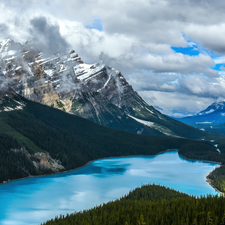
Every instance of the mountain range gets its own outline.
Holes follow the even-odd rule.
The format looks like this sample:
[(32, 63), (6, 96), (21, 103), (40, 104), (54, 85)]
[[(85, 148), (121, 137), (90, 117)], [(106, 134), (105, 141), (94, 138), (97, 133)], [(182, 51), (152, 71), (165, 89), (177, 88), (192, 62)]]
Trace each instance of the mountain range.
[[(111, 67), (100, 62), (93, 64), (85, 64), (73, 49), (67, 53), (47, 55), (37, 49), (32, 43), (28, 42), (22, 44), (14, 42), (11, 38), (0, 42), (0, 83), (1, 91), (11, 90), (27, 99), (59, 109), (71, 114), (77, 115), (108, 127), (141, 134), (181, 137), (200, 139), (207, 138), (208, 134), (200, 130), (188, 126), (161, 113), (152, 106), (149, 106), (133, 89), (120, 72)], [(11, 110), (9, 108), (4, 108), (3, 111)]]

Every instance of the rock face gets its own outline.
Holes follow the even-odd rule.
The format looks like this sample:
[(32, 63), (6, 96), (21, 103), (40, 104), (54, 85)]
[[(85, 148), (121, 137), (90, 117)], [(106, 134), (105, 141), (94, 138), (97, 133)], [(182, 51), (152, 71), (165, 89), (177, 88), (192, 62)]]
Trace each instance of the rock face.
[[(42, 152), (38, 152), (34, 154), (29, 154), (27, 150), (25, 148), (22, 148), (18, 149), (11, 149), (10, 151), (14, 152), (15, 153), (19, 152), (25, 155), (34, 165), (38, 171), (41, 171), (46, 170), (54, 172), (58, 172), (65, 169), (63, 165), (62, 167), (60, 160), (54, 159), (49, 155), (49, 153)], [(29, 175), (29, 171), (25, 171), (28, 173)]]
[(33, 158), (36, 159), (33, 163), (37, 169), (42, 170), (52, 170), (53, 172), (57, 172), (61, 170), (62, 170), (66, 169), (62, 166), (60, 161), (55, 159), (52, 159), (49, 153), (40, 152), (33, 154)]
[(41, 52), (36, 49), (28, 42), (23, 45), (16, 43), (13, 40), (10, 39), (0, 42), (0, 84), (1, 90), (11, 88), (17, 93), (28, 99), (60, 109), (66, 112), (80, 116), (109, 127), (144, 134), (162, 135), (192, 137), (188, 127), (179, 127), (184, 125), (162, 114), (153, 107), (148, 105), (133, 89), (128, 83), (120, 72), (111, 67), (106, 65), (101, 62), (91, 65), (85, 64), (74, 50), (66, 54), (59, 54), (51, 56), (46, 56)]

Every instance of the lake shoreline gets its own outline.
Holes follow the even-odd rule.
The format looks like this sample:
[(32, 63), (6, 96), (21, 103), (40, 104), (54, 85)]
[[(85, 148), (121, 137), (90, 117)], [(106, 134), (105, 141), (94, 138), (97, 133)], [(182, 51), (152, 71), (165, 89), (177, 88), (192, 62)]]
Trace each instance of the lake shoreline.
[[(224, 193), (219, 190), (212, 184), (212, 180), (207, 177), (211, 174), (212, 170), (206, 177), (206, 181), (215, 191), (224, 196), (225, 196), (225, 193)], [(201, 160), (197, 160), (189, 159), (184, 156), (180, 155), (178, 151), (178, 155), (184, 159), (190, 161), (198, 161), (210, 163), (215, 163), (221, 166), (221, 164), (222, 163), (213, 161)]]
[(219, 190), (212, 184), (212, 180), (207, 177), (209, 176), (211, 172), (210, 172), (209, 175), (208, 174), (206, 178), (207, 178), (206, 182), (212, 187), (216, 190), (214, 191), (216, 191), (223, 196), (225, 196), (225, 193), (224, 193)]
[(188, 158), (184, 156), (179, 154), (179, 153), (178, 151), (178, 155), (184, 159), (188, 161), (196, 161), (210, 163), (214, 163), (220, 165), (222, 164), (220, 162), (205, 160), (191, 159)]
[(60, 174), (69, 172), (78, 170), (82, 168), (95, 161), (106, 159), (121, 158), (135, 157), (150, 156), (157, 156), (157, 155), (165, 153), (171, 151), (179, 151), (176, 149), (168, 149), (168, 150), (160, 152), (156, 154), (152, 155), (136, 155), (120, 156), (105, 157), (101, 158), (92, 160), (88, 162), (82, 166), (72, 169), (68, 170), (60, 171), (54, 173), (38, 175), (29, 175), (31, 176), (15, 179), (11, 179), (13, 180), (8, 181), (5, 183), (0, 183), (0, 185), (3, 185), (11, 182), (16, 181), (32, 178), (37, 177), (42, 177), (47, 176)]
[[(82, 166), (72, 169), (63, 171), (59, 171), (54, 173), (38, 175), (31, 175), (27, 177), (20, 178), (11, 180), (4, 183), (0, 183), (0, 185), (2, 185), (10, 183), (10, 182), (22, 180), (31, 178), (48, 176), (53, 175), (61, 174), (78, 170), (85, 167), (86, 166), (95, 161), (107, 159), (120, 158), (138, 157), (147, 157), (145, 156), (153, 157), (158, 155), (163, 154), (167, 152), (177, 151), (178, 152), (178, 156), (188, 161), (197, 161), (209, 163), (215, 163), (221, 165), (221, 163), (213, 161), (201, 160), (191, 159), (187, 158), (184, 156), (179, 154), (179, 150), (177, 149), (168, 149), (168, 150), (160, 152), (156, 154), (152, 155), (135, 155), (119, 156), (105, 157), (97, 159), (92, 160), (88, 162)], [(225, 196), (225, 193), (223, 193), (217, 189), (213, 184), (212, 186), (211, 180), (207, 178), (208, 176), (211, 172), (206, 176), (206, 181), (213, 189), (224, 196)]]

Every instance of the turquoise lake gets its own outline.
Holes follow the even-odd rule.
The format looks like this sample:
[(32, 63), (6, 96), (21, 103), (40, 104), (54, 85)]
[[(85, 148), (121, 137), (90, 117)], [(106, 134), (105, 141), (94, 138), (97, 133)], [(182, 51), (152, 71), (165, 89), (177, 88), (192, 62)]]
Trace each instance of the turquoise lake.
[(218, 194), (206, 181), (206, 176), (219, 164), (196, 161), (189, 161), (184, 159), (178, 155), (177, 151), (171, 151), (155, 156), (144, 156), (104, 159), (95, 161), (80, 169), (59, 174), (32, 178), (15, 181), (6, 184), (0, 185), (0, 225), (24, 225), (39, 224), (60, 214), (65, 214), (92, 208), (97, 205), (113, 200), (117, 199), (126, 194), (131, 190), (144, 184), (154, 183), (166, 186), (188, 194), (197, 196), (211, 194)]

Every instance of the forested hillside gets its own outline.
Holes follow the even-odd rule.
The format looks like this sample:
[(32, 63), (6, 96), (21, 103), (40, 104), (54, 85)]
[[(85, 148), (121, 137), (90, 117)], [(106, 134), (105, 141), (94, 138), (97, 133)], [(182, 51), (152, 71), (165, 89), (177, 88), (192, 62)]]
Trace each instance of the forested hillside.
[[(3, 96), (0, 106), (0, 152), (0, 182), (7, 180), (39, 174), (44, 174), (52, 172), (51, 169), (34, 166), (41, 160), (34, 155), (39, 152), (51, 155), (52, 160), (56, 161), (64, 167), (58, 170), (67, 170), (76, 168), (83, 165), (92, 160), (107, 157), (137, 155), (153, 155), (171, 149), (180, 149), (180, 153), (188, 158), (195, 159), (214, 160), (222, 163), (225, 157), (223, 153), (219, 154), (211, 142), (206, 141), (167, 137), (165, 136), (154, 136), (140, 135), (118, 130), (110, 129), (76, 116), (65, 113), (59, 110), (30, 101), (16, 95)], [(23, 109), (15, 110), (15, 102), (23, 104)], [(193, 147), (196, 147), (196, 151), (192, 151)]]
[(192, 197), (182, 193), (163, 187), (156, 185), (146, 185), (131, 192), (126, 196), (116, 201), (101, 205), (90, 210), (86, 210), (82, 212), (76, 212), (73, 214), (65, 216), (60, 216), (50, 220), (42, 225), (72, 225), (70, 224), (79, 225), (125, 225), (164, 225), (162, 224), (171, 225), (184, 225), (197, 224), (195, 225), (225, 224), (225, 198), (217, 196), (210, 196), (198, 198)]

